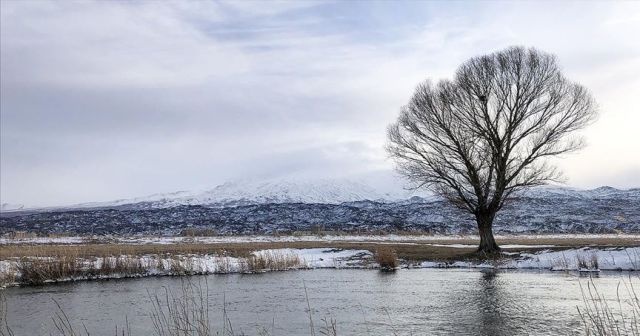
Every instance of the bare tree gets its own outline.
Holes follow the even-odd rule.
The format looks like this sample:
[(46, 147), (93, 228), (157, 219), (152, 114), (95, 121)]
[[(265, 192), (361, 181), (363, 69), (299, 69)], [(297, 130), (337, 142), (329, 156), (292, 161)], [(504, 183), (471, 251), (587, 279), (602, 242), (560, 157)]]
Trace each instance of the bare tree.
[(492, 225), (496, 214), (509, 199), (525, 188), (560, 180), (562, 174), (546, 159), (580, 149), (583, 145), (582, 139), (572, 134), (589, 124), (596, 116), (596, 103), (586, 88), (564, 78), (554, 56), (537, 50), (520, 47), (511, 47), (495, 53), (469, 59), (458, 68), (453, 80), (442, 80), (435, 85), (428, 81), (418, 86), (409, 103), (401, 109), (399, 119), (388, 128), (388, 151), (396, 160), (399, 171), (414, 183), (415, 188), (426, 187), (475, 216), (480, 236), (479, 252), (490, 253), (500, 251), (493, 235)]

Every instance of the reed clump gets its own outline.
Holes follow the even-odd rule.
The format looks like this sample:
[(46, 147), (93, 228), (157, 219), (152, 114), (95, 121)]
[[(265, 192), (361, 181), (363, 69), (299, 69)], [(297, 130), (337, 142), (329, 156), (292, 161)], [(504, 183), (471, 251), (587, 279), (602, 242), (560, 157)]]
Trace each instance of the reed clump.
[[(183, 281), (179, 292), (177, 293), (166, 288), (159, 292), (147, 292), (152, 304), (150, 315), (154, 327), (155, 335), (164, 336), (207, 336), (216, 334), (211, 326), (209, 316), (209, 290), (206, 282), (199, 282)], [(228, 333), (223, 328), (222, 335), (233, 335), (232, 333)]]
[(585, 335), (590, 336), (640, 336), (640, 298), (636, 288), (640, 283), (639, 278), (633, 278), (630, 276), (628, 281), (624, 281), (618, 285), (617, 293), (615, 298), (608, 298), (601, 294), (592, 279), (587, 283), (586, 287), (581, 284), (581, 289), (583, 300), (583, 306), (577, 309), (585, 327)]
[(399, 266), (399, 261), (396, 252), (392, 249), (388, 247), (380, 247), (376, 249), (374, 255), (374, 259), (379, 265), (381, 270), (388, 271), (396, 270)]
[(91, 260), (69, 256), (61, 256), (57, 257), (24, 257), (19, 259), (15, 264), (16, 271), (4, 273), (7, 278), (13, 275), (13, 280), (25, 285), (41, 285), (48, 282), (106, 277), (114, 276), (127, 277), (143, 275), (149, 271), (149, 269), (156, 268), (158, 261), (154, 259), (144, 262), (142, 258), (129, 256), (107, 257), (102, 257)]
[(8, 308), (6, 300), (4, 293), (0, 290), (0, 336), (13, 336), (15, 335), (12, 329), (9, 325), (8, 320)]
[[(136, 257), (126, 256), (119, 256), (117, 257), (104, 257), (89, 266), (87, 270), (87, 274), (92, 274), (105, 276), (117, 274), (124, 276), (132, 276), (142, 274), (155, 265), (143, 265), (142, 259)], [(149, 260), (153, 262), (154, 258)]]
[(70, 257), (50, 258), (21, 258), (19, 262), (16, 265), (19, 274), (18, 279), (20, 283), (32, 285), (40, 285), (52, 280), (57, 280), (76, 277), (82, 274), (82, 266), (77, 258), (68, 256)]
[(240, 261), (240, 265), (241, 271), (255, 273), (253, 272), (274, 271), (282, 271), (292, 269), (297, 269), (303, 267), (303, 264), (300, 258), (295, 254), (291, 252), (275, 251), (262, 251)]
[(586, 255), (578, 253), (576, 255), (577, 269), (580, 270), (598, 270), (599, 268), (599, 262), (598, 257), (596, 253), (591, 253), (590, 255)]
[(16, 270), (13, 269), (12, 265), (9, 265), (4, 269), (0, 271), (0, 288), (7, 286), (16, 282)]
[(214, 272), (216, 273), (223, 274), (229, 273), (233, 271), (233, 267), (231, 261), (232, 260), (228, 257), (222, 256), (224, 257), (216, 257), (216, 268)]

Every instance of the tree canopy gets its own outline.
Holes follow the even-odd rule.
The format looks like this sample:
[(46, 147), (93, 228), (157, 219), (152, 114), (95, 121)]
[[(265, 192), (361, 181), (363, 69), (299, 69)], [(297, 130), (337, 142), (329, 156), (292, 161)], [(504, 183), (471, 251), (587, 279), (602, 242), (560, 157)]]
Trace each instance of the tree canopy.
[[(494, 53), (469, 59), (458, 68), (452, 80), (441, 80), (437, 84), (427, 81), (418, 86), (408, 104), (401, 109), (398, 119), (388, 129), (388, 151), (396, 160), (399, 171), (418, 187), (427, 187), (459, 207), (475, 215), (481, 232), (481, 251), (483, 225), (490, 229), (495, 215), (513, 195), (524, 188), (545, 184), (562, 178), (560, 173), (547, 159), (583, 148), (584, 141), (574, 133), (586, 126), (596, 117), (596, 104), (586, 87), (564, 78), (555, 56), (532, 48), (512, 47)], [(497, 250), (497, 244), (493, 243), (484, 250)]]

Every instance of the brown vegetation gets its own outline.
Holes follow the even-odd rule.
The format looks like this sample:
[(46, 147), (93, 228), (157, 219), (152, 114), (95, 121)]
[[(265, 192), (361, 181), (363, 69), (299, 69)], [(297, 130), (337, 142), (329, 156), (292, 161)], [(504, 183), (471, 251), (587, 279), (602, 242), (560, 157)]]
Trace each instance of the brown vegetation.
[(124, 277), (135, 276), (145, 274), (148, 269), (157, 266), (157, 260), (150, 259), (156, 262), (154, 265), (143, 265), (140, 258), (124, 256), (114, 257), (107, 257), (97, 260), (92, 261), (72, 256), (62, 256), (58, 257), (23, 257), (15, 264), (19, 274), (17, 279), (12, 279), (22, 284), (33, 285), (40, 285), (50, 281), (59, 281), (69, 279), (75, 279), (105, 277), (116, 275)]
[(379, 264), (381, 270), (394, 270), (398, 268), (399, 264), (398, 258), (395, 251), (387, 246), (383, 246), (376, 249), (374, 256), (375, 261)]
[[(40, 257), (54, 257), (75, 256), (83, 258), (129, 255), (185, 255), (190, 254), (203, 255), (207, 254), (240, 257), (250, 257), (253, 251), (260, 250), (286, 248), (327, 248), (364, 249), (374, 252), (380, 245), (377, 241), (312, 241), (207, 243), (191, 242), (171, 244), (107, 244), (103, 243), (95, 244), (69, 245), (41, 244), (36, 245), (22, 244), (9, 244), (0, 246), (0, 260), (27, 256)], [(433, 244), (441, 245), (456, 244), (472, 245), (477, 244), (477, 240), (472, 238), (459, 239), (444, 237), (427, 241), (414, 239), (410, 235), (404, 239), (384, 243), (395, 250), (399, 258), (418, 261), (425, 260), (444, 260), (457, 259), (472, 252), (473, 248), (458, 248), (443, 246), (433, 246)], [(594, 247), (634, 247), (638, 245), (638, 236), (562, 238), (537, 236), (498, 237), (500, 244), (549, 245), (555, 245), (549, 250), (561, 250), (569, 248), (589, 246)], [(543, 248), (519, 248), (518, 250), (532, 252)]]
[(295, 254), (278, 251), (272, 251), (266, 250), (241, 260), (241, 265), (240, 267), (243, 272), (251, 272), (251, 273), (267, 271), (283, 271), (285, 270), (301, 268), (303, 264), (299, 257)]

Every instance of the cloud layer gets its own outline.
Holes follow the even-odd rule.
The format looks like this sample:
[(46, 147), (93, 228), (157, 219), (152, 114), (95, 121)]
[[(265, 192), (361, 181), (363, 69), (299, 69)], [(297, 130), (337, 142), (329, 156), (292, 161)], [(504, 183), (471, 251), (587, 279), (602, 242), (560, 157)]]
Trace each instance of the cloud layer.
[(640, 90), (640, 45), (635, 41), (640, 31), (640, 3), (561, 3), (481, 3), (295, 2), (270, 2), (268, 6), (255, 2), (31, 2), (3, 1), (1, 10), (1, 135), (1, 202), (46, 205), (105, 200), (216, 185), (230, 179), (297, 176), (327, 177), (380, 176), (380, 172), (391, 171), (393, 165), (384, 152), (385, 130), (420, 81), (450, 77), (458, 64), (467, 58), (516, 44), (536, 47), (557, 54), (567, 76), (591, 88), (601, 107), (601, 119), (586, 132), (590, 147), (559, 162), (573, 186), (586, 187), (608, 184), (623, 187), (640, 186), (640, 156), (633, 154), (640, 145), (635, 129), (640, 123), (636, 100)]

